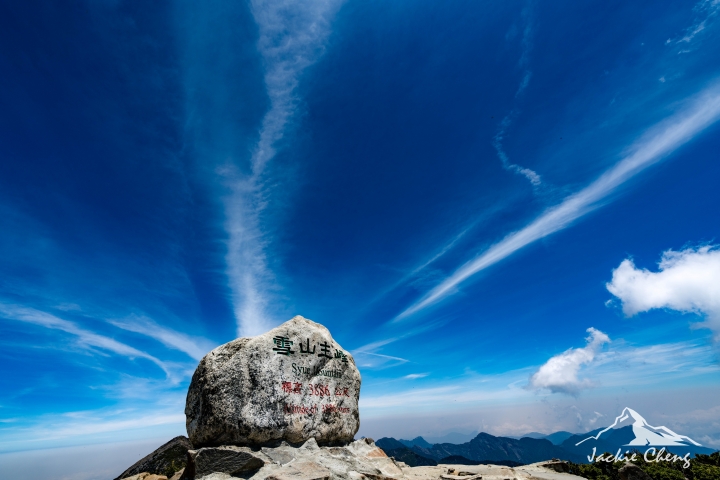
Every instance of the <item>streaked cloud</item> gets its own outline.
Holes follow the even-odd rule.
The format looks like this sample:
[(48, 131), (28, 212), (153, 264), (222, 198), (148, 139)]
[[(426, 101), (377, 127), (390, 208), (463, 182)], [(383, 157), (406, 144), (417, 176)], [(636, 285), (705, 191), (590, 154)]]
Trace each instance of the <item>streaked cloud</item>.
[(693, 24), (689, 27), (688, 27), (683, 35), (676, 43), (689, 43), (693, 41), (697, 35), (704, 31), (713, 21), (720, 11), (720, 0), (702, 0), (697, 3), (693, 9), (696, 13), (696, 18)]
[(679, 251), (668, 250), (663, 253), (656, 272), (637, 268), (631, 259), (624, 259), (613, 272), (611, 282), (606, 284), (607, 289), (622, 302), (623, 312), (630, 317), (652, 309), (665, 308), (687, 313), (695, 313), (706, 316), (705, 321), (697, 325), (713, 330), (715, 341), (720, 341), (720, 251), (717, 246), (708, 245)]
[(51, 329), (62, 331), (75, 337), (77, 346), (91, 351), (95, 348), (127, 357), (131, 359), (144, 358), (154, 363), (168, 374), (169, 372), (166, 365), (156, 357), (113, 339), (82, 328), (72, 322), (57, 317), (51, 314), (27, 307), (5, 304), (0, 304), (0, 315), (8, 319), (36, 325)]
[(401, 334), (375, 341), (354, 349), (351, 352), (360, 367), (375, 369), (384, 369), (399, 366), (410, 361), (401, 357), (378, 353), (382, 348), (403, 339), (409, 338), (434, 329), (439, 328), (447, 323), (446, 321), (435, 321), (404, 332)]
[[(507, 135), (507, 131), (510, 127), (514, 118), (518, 112), (514, 110), (504, 117), (496, 134), (493, 140), (493, 146), (505, 169), (523, 176), (535, 187), (540, 186), (542, 182), (541, 176), (534, 171), (511, 162), (504, 148), (503, 143)], [(521, 86), (522, 89), (526, 88), (527, 84), (524, 82)], [(529, 84), (529, 77), (527, 81)]]
[(270, 107), (263, 118), (257, 143), (252, 150), (249, 175), (241, 174), (237, 169), (230, 167), (221, 170), (230, 193), (225, 199), (227, 242), (227, 270), (239, 336), (251, 336), (266, 332), (273, 323), (267, 311), (269, 299), (276, 288), (274, 277), (268, 265), (267, 256), (268, 238), (259, 218), (266, 205), (268, 193), (263, 174), (268, 164), (277, 154), (277, 142), (282, 139), (299, 103), (296, 92), (302, 72), (320, 58), (330, 31), (330, 21), (342, 2), (321, 0), (299, 3), (282, 0), (254, 0), (249, 4), (259, 29), (258, 49), (265, 63), (265, 81)]
[(580, 369), (594, 361), (596, 357), (604, 345), (610, 342), (610, 338), (603, 332), (591, 327), (586, 331), (590, 334), (586, 339), (587, 345), (582, 348), (572, 348), (552, 357), (531, 376), (527, 387), (532, 390), (539, 390), (546, 389), (554, 393), (561, 393), (576, 395), (582, 390), (594, 386), (589, 378), (579, 378)]
[(691, 99), (688, 107), (649, 129), (630, 149), (623, 159), (586, 187), (566, 198), (559, 204), (547, 210), (528, 225), (520, 230), (510, 234), (474, 259), (467, 262), (416, 302), (398, 315), (397, 319), (403, 319), (421, 311), (455, 292), (459, 284), (481, 271), (506, 258), (520, 249), (538, 240), (570, 226), (573, 222), (602, 205), (609, 195), (626, 182), (695, 137), (720, 117), (720, 90), (717, 85), (713, 85)]
[(358, 367), (368, 369), (382, 369), (394, 367), (407, 363), (409, 360), (404, 358), (368, 351), (352, 352), (358, 366)]
[(529, 66), (530, 54), (533, 48), (533, 35), (534, 27), (533, 23), (532, 6), (529, 4), (523, 8), (521, 15), (521, 19), (524, 24), (521, 42), (522, 53), (518, 63), (522, 71), (522, 78), (516, 91), (514, 100), (515, 104), (511, 110), (501, 121), (492, 143), (498, 157), (502, 163), (504, 169), (523, 176), (531, 183), (533, 187), (538, 187), (543, 183), (540, 175), (534, 171), (511, 162), (505, 149), (503, 143), (508, 135), (508, 131), (515, 119), (519, 114), (518, 100), (529, 86), (532, 76), (532, 72)]
[(204, 338), (191, 336), (160, 325), (152, 320), (145, 317), (132, 316), (125, 319), (119, 320), (110, 319), (108, 322), (117, 327), (132, 332), (141, 334), (154, 339), (171, 349), (182, 351), (195, 360), (199, 360), (217, 345), (209, 340)]
[(697, 376), (714, 375), (720, 372), (720, 367), (715, 360), (715, 353), (710, 345), (690, 341), (637, 346), (628, 344), (615, 340), (612, 348), (597, 355), (594, 361), (587, 366), (585, 374), (594, 381), (596, 385), (608, 388), (651, 385), (661, 385), (665, 379), (690, 379)]

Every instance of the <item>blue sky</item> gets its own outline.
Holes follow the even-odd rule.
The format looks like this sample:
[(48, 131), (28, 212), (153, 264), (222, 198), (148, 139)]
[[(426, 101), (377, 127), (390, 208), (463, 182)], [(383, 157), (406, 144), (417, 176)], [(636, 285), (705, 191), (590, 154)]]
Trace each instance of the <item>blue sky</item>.
[(184, 396), (196, 363), (209, 349), (240, 336), (261, 333), (298, 313), (326, 325), (340, 344), (353, 353), (363, 376), (360, 435), (406, 437), (477, 431), (505, 435), (562, 430), (585, 431), (610, 422), (626, 406), (715, 448), (720, 447), (720, 286), (718, 155), (720, 151), (720, 3), (716, 0), (693, 2), (355, 2), (215, 1), (200, 2), (44, 2), (39, 6), (5, 2), (0, 13), (0, 452), (155, 438), (184, 433)]

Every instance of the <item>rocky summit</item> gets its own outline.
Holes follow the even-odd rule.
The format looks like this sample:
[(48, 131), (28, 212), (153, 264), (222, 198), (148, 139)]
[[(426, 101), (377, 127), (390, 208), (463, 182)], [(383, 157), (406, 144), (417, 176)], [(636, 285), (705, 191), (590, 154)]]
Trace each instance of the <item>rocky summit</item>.
[(298, 448), (283, 442), (275, 447), (247, 447), (231, 446), (207, 447), (188, 451), (188, 465), (170, 477), (144, 473), (123, 480), (233, 480), (237, 479), (254, 480), (511, 480), (584, 480), (567, 472), (567, 463), (554, 461), (512, 468), (500, 465), (445, 465), (413, 467), (386, 455), (371, 439), (360, 439), (344, 446), (320, 447), (314, 439), (310, 439)]
[(358, 401), (361, 383), (361, 378), (353, 357), (336, 342), (324, 326), (299, 315), (265, 334), (250, 338), (240, 338), (218, 347), (202, 358), (193, 376), (186, 400), (186, 426), (190, 441), (195, 448), (226, 446), (277, 446), (282, 440), (298, 446), (313, 438), (320, 446), (344, 445), (352, 441), (359, 427)]
[(575, 476), (567, 474), (567, 465), (562, 462), (514, 468), (488, 465), (472, 466), (445, 465), (412, 467), (389, 456), (370, 439), (353, 440), (359, 426), (358, 404), (361, 379), (353, 358), (335, 341), (325, 327), (299, 315), (267, 333), (253, 338), (240, 338), (214, 349), (202, 359), (193, 376), (186, 401), (187, 430), (190, 438), (177, 437), (126, 470), (119, 478), (126, 480), (226, 480), (240, 478), (247, 480), (483, 480), (579, 480)]

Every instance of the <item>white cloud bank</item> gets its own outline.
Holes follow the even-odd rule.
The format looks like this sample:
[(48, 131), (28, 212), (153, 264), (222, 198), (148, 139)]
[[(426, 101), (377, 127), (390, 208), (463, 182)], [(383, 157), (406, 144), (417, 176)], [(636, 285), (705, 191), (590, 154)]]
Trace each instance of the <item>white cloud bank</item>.
[(612, 281), (606, 284), (608, 290), (622, 302), (623, 311), (628, 317), (657, 308), (665, 308), (683, 312), (705, 315), (706, 319), (700, 326), (711, 329), (714, 334), (714, 340), (720, 343), (720, 251), (717, 246), (702, 246), (695, 249), (691, 248), (680, 251), (667, 250), (663, 253), (657, 272), (637, 268), (631, 259), (625, 259), (613, 272)]
[(406, 318), (422, 310), (452, 294), (457, 290), (458, 285), (477, 273), (506, 258), (520, 249), (538, 240), (568, 227), (575, 221), (599, 206), (620, 186), (650, 166), (658, 162), (679, 147), (688, 142), (720, 118), (720, 87), (713, 85), (696, 96), (687, 108), (675, 114), (652, 128), (636, 142), (624, 158), (583, 189), (567, 197), (559, 204), (547, 210), (524, 228), (510, 234), (480, 255), (464, 264), (420, 299), (397, 316), (395, 320)]
[(592, 382), (588, 379), (580, 379), (578, 375), (580, 368), (593, 362), (604, 345), (610, 342), (610, 338), (603, 332), (591, 327), (587, 331), (590, 335), (586, 338), (587, 344), (584, 348), (570, 349), (558, 355), (552, 357), (531, 376), (528, 386), (529, 389), (538, 390), (547, 389), (554, 393), (563, 393), (573, 395), (577, 395), (581, 390), (592, 386)]

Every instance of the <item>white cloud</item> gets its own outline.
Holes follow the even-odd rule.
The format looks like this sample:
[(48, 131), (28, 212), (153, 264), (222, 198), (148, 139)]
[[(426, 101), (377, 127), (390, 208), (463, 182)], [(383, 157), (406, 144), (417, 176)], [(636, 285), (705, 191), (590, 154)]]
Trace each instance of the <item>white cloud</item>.
[(401, 378), (406, 379), (412, 380), (427, 377), (428, 375), (428, 373), (417, 373), (415, 374), (408, 374)]
[(455, 292), (458, 285), (477, 273), (506, 258), (520, 249), (538, 240), (568, 227), (575, 221), (594, 209), (599, 207), (606, 198), (620, 186), (650, 166), (658, 162), (677, 148), (691, 140), (720, 117), (720, 88), (712, 86), (700, 93), (687, 108), (650, 129), (630, 150), (629, 154), (585, 188), (565, 198), (560, 204), (550, 208), (529, 224), (520, 230), (510, 234), (477, 257), (469, 261), (432, 289), (418, 301), (401, 313), (396, 319), (406, 318), (428, 307)]
[(109, 323), (119, 328), (144, 335), (154, 339), (158, 341), (167, 347), (182, 351), (195, 360), (199, 360), (217, 345), (209, 340), (199, 337), (190, 336), (159, 325), (148, 318), (134, 316), (123, 320), (109, 320)]
[(507, 133), (506, 130), (510, 127), (511, 119), (513, 112), (505, 117), (501, 123), (501, 127), (495, 136), (493, 142), (493, 146), (505, 169), (521, 175), (527, 178), (534, 187), (540, 186), (542, 182), (541, 176), (534, 171), (530, 169), (511, 163), (508, 156), (503, 147), (503, 141)]
[[(539, 174), (529, 168), (525, 168), (511, 162), (503, 146), (503, 142), (514, 119), (520, 113), (516, 105), (502, 120), (498, 130), (493, 139), (493, 145), (504, 169), (523, 176), (529, 180), (533, 187), (537, 187), (542, 184), (542, 180)], [(533, 38), (533, 31), (532, 12), (530, 6), (528, 6), (522, 10), (522, 20), (525, 24), (521, 43), (522, 49), (519, 65), (523, 70), (521, 81), (515, 95), (516, 102), (521, 97), (528, 87), (532, 77), (532, 73), (528, 66), (530, 54), (533, 47), (532, 36)]]
[(96, 334), (80, 327), (74, 323), (35, 309), (14, 305), (0, 304), (0, 315), (8, 319), (37, 325), (47, 328), (62, 331), (76, 337), (78, 346), (91, 350), (96, 348), (118, 354), (132, 359), (137, 358), (144, 358), (156, 364), (170, 376), (170, 373), (166, 365), (158, 359), (146, 353), (111, 338)]
[(359, 367), (370, 369), (382, 369), (395, 367), (410, 361), (406, 359), (399, 357), (377, 353), (369, 351), (358, 351), (352, 353)]
[(266, 251), (268, 245), (259, 217), (268, 199), (263, 182), (263, 172), (276, 153), (277, 143), (282, 137), (297, 107), (296, 89), (302, 72), (320, 57), (330, 31), (329, 22), (341, 4), (341, 0), (321, 0), (302, 2), (294, 2), (283, 0), (252, 0), (251, 9), (259, 29), (258, 49), (263, 58), (265, 67), (265, 80), (270, 106), (262, 121), (258, 141), (252, 153), (250, 176), (242, 175), (233, 168), (225, 168), (223, 172), (231, 193), (225, 200), (226, 220), (225, 228), (228, 234), (227, 271), (234, 304), (234, 311), (240, 336), (250, 336), (263, 333), (272, 326), (267, 311), (270, 295), (273, 288), (273, 276), (268, 266)]
[(686, 29), (685, 34), (675, 43), (689, 43), (693, 41), (697, 35), (704, 31), (712, 22), (720, 10), (720, 0), (702, 0), (697, 3), (693, 9), (696, 12), (697, 16), (692, 26)]
[(699, 325), (713, 330), (716, 341), (720, 341), (720, 250), (715, 246), (702, 246), (695, 249), (691, 248), (680, 251), (667, 250), (663, 253), (657, 272), (637, 268), (631, 259), (624, 260), (613, 272), (612, 281), (606, 285), (608, 290), (622, 301), (623, 312), (629, 317), (655, 308), (666, 308), (682, 312), (704, 314), (707, 320)]
[(536, 390), (547, 389), (554, 393), (563, 393), (577, 395), (581, 390), (592, 386), (590, 380), (577, 378), (580, 368), (593, 362), (604, 345), (610, 342), (610, 338), (603, 332), (591, 327), (587, 331), (590, 335), (586, 338), (587, 344), (584, 348), (570, 349), (551, 358), (530, 377), (528, 388)]
[(399, 340), (408, 338), (443, 326), (447, 322), (442, 320), (426, 324), (411, 330), (407, 330), (400, 335), (376, 341), (351, 350), (353, 356), (360, 367), (378, 369), (382, 369), (394, 367), (409, 362), (409, 360), (400, 357), (377, 353), (380, 349)]

